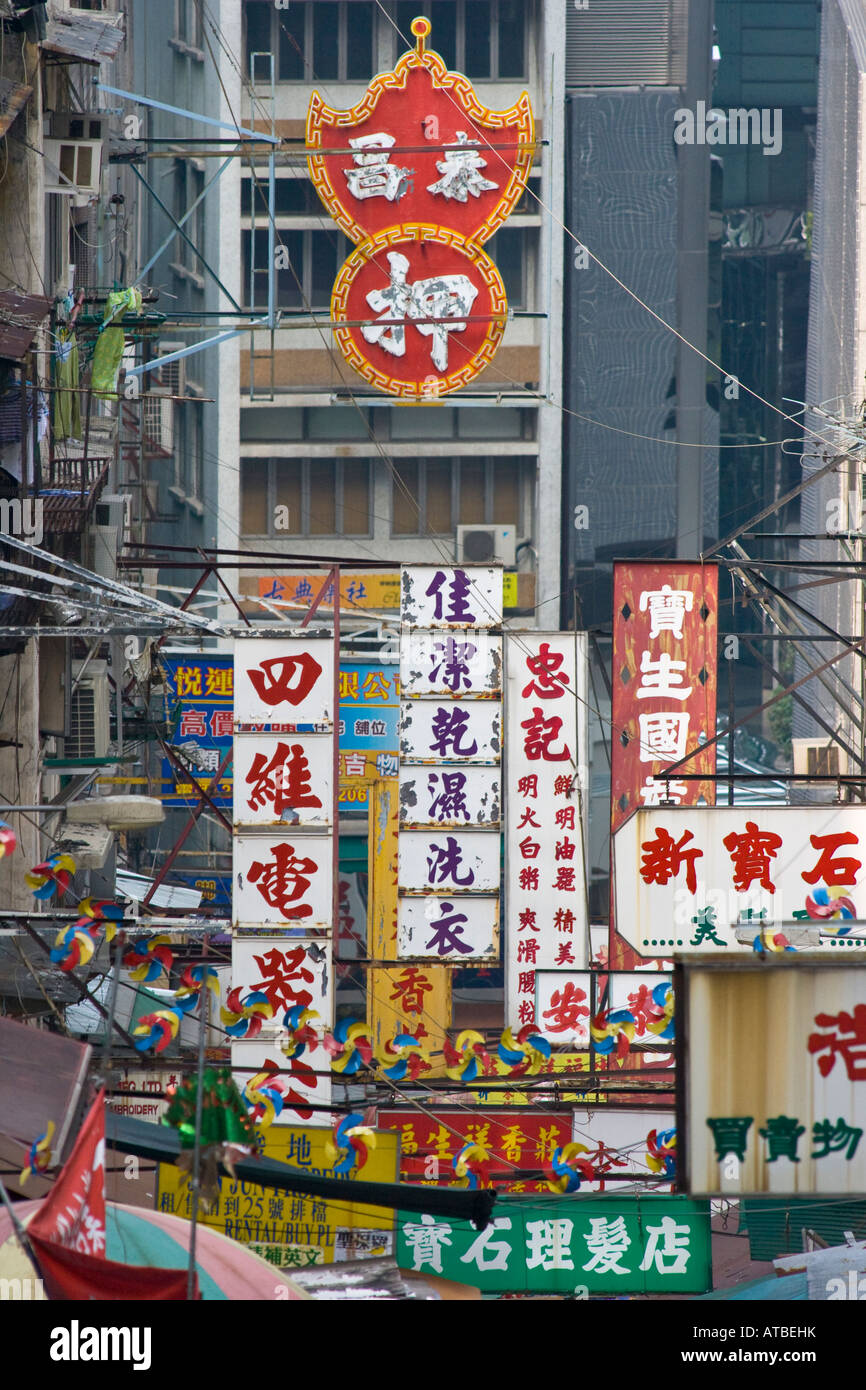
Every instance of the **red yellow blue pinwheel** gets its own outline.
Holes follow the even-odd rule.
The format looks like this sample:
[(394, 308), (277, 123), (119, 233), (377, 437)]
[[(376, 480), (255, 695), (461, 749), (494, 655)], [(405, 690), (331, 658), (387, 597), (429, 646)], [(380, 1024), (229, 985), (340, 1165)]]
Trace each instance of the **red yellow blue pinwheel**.
[(157, 1053), (162, 1052), (177, 1035), (181, 1020), (180, 1014), (174, 1010), (160, 1010), (150, 1014), (143, 1016), (133, 1031), (137, 1039), (134, 1044), (137, 1051), (144, 1052), (152, 1049)]
[(344, 1075), (353, 1075), (362, 1067), (370, 1067), (373, 1060), (373, 1048), (366, 1024), (356, 1021), (340, 1020), (333, 1033), (324, 1037), (323, 1044), (331, 1056), (331, 1068)]
[(25, 879), (37, 899), (46, 900), (56, 895), (62, 898), (76, 870), (76, 862), (70, 855), (63, 853), (53, 853), (26, 874)]
[(551, 1046), (548, 1040), (538, 1033), (534, 1025), (528, 1024), (523, 1026), (515, 1037), (509, 1027), (504, 1030), (497, 1050), (499, 1059), (511, 1068), (509, 1076), (536, 1075), (542, 1070), (551, 1055)]
[(288, 1058), (300, 1058), (308, 1047), (316, 1046), (318, 1035), (310, 1020), (320, 1017), (318, 1013), (301, 1005), (296, 1005), (284, 1013), (283, 1023), (290, 1035), (280, 1043), (281, 1050)]
[(490, 1152), (482, 1146), (470, 1143), (466, 1145), (455, 1155), (452, 1165), (460, 1186), (476, 1189), (481, 1185), (490, 1186)]
[(481, 1075), (489, 1075), (493, 1070), (493, 1062), (486, 1048), (484, 1039), (481, 1034), (472, 1030), (464, 1030), (458, 1036), (454, 1045), (446, 1038), (443, 1048), (447, 1074), (452, 1080), (473, 1081)]
[(555, 1149), (551, 1159), (552, 1178), (547, 1180), (547, 1186), (551, 1192), (565, 1194), (579, 1190), (583, 1180), (594, 1180), (595, 1172), (590, 1161), (579, 1156), (590, 1152), (585, 1145), (573, 1142)]
[(226, 995), (226, 1006), (221, 1009), (221, 1019), (230, 1037), (250, 1039), (256, 1037), (261, 1030), (263, 1020), (273, 1017), (274, 1009), (267, 995), (261, 991), (252, 991), (242, 996), (240, 988), (234, 988)]
[(343, 1117), (334, 1127), (333, 1138), (326, 1141), (325, 1154), (328, 1162), (332, 1164), (334, 1173), (341, 1176), (347, 1174), (354, 1168), (361, 1169), (367, 1161), (368, 1149), (376, 1146), (376, 1137), (374, 1131), (363, 1124), (363, 1115), (355, 1113)]
[(254, 1076), (246, 1083), (243, 1093), (243, 1100), (248, 1109), (253, 1123), (264, 1129), (269, 1127), (280, 1114), (284, 1105), (284, 1099), (290, 1088), (290, 1083), (279, 1076), (277, 1065), (266, 1060), (263, 1070)]
[(69, 972), (79, 965), (87, 964), (91, 959), (95, 951), (98, 925), (85, 918), (64, 929), (57, 934), (54, 947), (50, 953), (50, 958), (63, 972)]
[(14, 831), (7, 823), (0, 821), (0, 858), (13, 853), (17, 846), (17, 839)]
[(415, 1080), (421, 1073), (429, 1070), (431, 1065), (426, 1052), (416, 1036), (409, 1034), (397, 1034), (393, 1039), (386, 1043), (379, 1056), (384, 1076), (392, 1081), (400, 1081), (408, 1076), (410, 1080)]
[(658, 1131), (654, 1129), (647, 1135), (647, 1149), (646, 1160), (649, 1167), (656, 1173), (664, 1171), (666, 1176), (674, 1177), (676, 1173), (676, 1129), (671, 1129)]
[(23, 1185), (32, 1174), (43, 1172), (51, 1165), (52, 1155), (50, 1145), (56, 1128), (52, 1121), (48, 1121), (46, 1131), (37, 1138), (30, 1147), (27, 1166), (21, 1171), (20, 1180)]
[(149, 938), (142, 936), (134, 939), (129, 950), (123, 955), (123, 964), (130, 972), (130, 978), (139, 983), (151, 983), (170, 970), (173, 962), (173, 954), (170, 948), (170, 937), (166, 935), (158, 935)]

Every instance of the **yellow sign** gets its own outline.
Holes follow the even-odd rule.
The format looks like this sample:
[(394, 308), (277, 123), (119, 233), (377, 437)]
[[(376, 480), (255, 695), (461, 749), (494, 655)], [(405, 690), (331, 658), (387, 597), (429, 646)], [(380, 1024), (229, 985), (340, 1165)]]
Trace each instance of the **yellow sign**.
[[(400, 575), (398, 571), (376, 572), (369, 571), (362, 573), (340, 573), (340, 607), (347, 609), (400, 610)], [(326, 571), (278, 576), (258, 576), (258, 596), (272, 603), (294, 605), (307, 609), (326, 579)], [(512, 609), (518, 607), (518, 576), (516, 571), (503, 572), (503, 608)], [(330, 585), (320, 608), (333, 608), (333, 591)]]
[[(340, 609), (370, 609), (395, 610), (400, 608), (400, 576), (398, 571), (379, 572), (370, 571), (362, 573), (340, 573)], [(327, 571), (316, 571), (306, 574), (296, 574), (273, 577), (258, 577), (258, 596), (271, 602), (308, 607), (320, 590), (327, 577)], [(333, 609), (333, 585), (329, 585), (320, 607)]]
[[(396, 1182), (399, 1174), (399, 1134), (383, 1130), (375, 1132), (375, 1147), (368, 1145), (365, 1166), (353, 1169), (345, 1179), (346, 1197), (344, 1201), (280, 1191), (249, 1182), (220, 1177), (218, 1202), (209, 1212), (199, 1211), (198, 1222), (255, 1248), (279, 1266), (331, 1263), (341, 1235), (349, 1230), (392, 1230), (394, 1214), (388, 1209), (354, 1203), (350, 1192), (355, 1181)], [(330, 1129), (274, 1125), (261, 1136), (264, 1156), (286, 1163), (309, 1176), (335, 1177), (325, 1149), (332, 1137)], [(157, 1209), (187, 1218), (192, 1214), (188, 1175), (172, 1164), (159, 1164)]]
[[(534, 1090), (520, 1090), (519, 1086), (526, 1086), (526, 1081), (521, 1078), (515, 1090), (498, 1090), (485, 1091), (482, 1085), (472, 1088), (480, 1105), (500, 1107), (530, 1106), (538, 1103), (540, 1087), (536, 1086)], [(579, 1071), (586, 1072), (590, 1070), (590, 1057), (588, 1052), (553, 1053), (551, 1076), (559, 1073)], [(569, 1091), (559, 1093), (559, 1100), (570, 1103), (596, 1106), (607, 1101), (607, 1095)], [(497, 1057), (494, 1059), (497, 1076), (508, 1076), (511, 1068)]]
[(445, 1075), (445, 1058), (441, 1055), (451, 1019), (451, 993), (452, 971), (444, 965), (408, 964), (391, 967), (369, 967), (368, 1023), (374, 1048), (380, 1053), (385, 1044), (399, 1034), (413, 1034), (430, 1054), (431, 1069), (422, 1074), (421, 1080)]

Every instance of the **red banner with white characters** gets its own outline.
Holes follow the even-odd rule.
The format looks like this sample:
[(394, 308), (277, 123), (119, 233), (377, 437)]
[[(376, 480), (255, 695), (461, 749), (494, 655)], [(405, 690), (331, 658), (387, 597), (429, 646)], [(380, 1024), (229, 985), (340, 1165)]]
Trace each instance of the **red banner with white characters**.
[[(670, 801), (676, 805), (715, 804), (715, 782), (684, 780), (680, 775), (715, 772), (715, 745), (689, 759), (665, 781), (666, 771), (715, 735), (716, 717), (718, 614), (718, 571), (715, 565), (675, 562), (614, 564), (612, 699), (611, 836), (638, 809)], [(628, 969), (637, 958), (615, 931), (611, 906), (611, 966)]]
[(572, 1141), (572, 1118), (570, 1113), (543, 1115), (518, 1108), (501, 1111), (486, 1111), (475, 1116), (454, 1111), (421, 1113), (413, 1110), (378, 1110), (377, 1127), (397, 1130), (401, 1137), (400, 1180), (448, 1186), (459, 1181), (453, 1164), (465, 1145), (477, 1146), (489, 1155), (489, 1176), (500, 1191), (548, 1191), (547, 1181), (554, 1152)]
[(87, 1255), (104, 1257), (106, 1249), (106, 1217), (104, 1180), (105, 1158), (105, 1091), (101, 1090), (86, 1117), (73, 1150), (49, 1195), (29, 1225), (31, 1234)]

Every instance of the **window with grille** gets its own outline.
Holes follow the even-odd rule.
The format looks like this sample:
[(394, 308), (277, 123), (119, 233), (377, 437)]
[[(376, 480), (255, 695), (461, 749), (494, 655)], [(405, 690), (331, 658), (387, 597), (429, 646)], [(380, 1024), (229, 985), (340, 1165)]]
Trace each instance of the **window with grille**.
[(371, 459), (349, 459), (241, 458), (241, 534), (245, 536), (282, 535), (320, 536), (364, 536), (370, 534), (371, 491), (370, 487)]
[[(275, 246), (275, 304), (282, 309), (328, 311), (333, 287), (338, 271), (351, 250), (348, 240), (336, 230), (311, 231), (278, 225)], [(267, 227), (242, 231), (243, 292), (249, 308), (266, 308), (268, 303), (268, 231)], [(254, 258), (252, 268), (250, 264), (251, 253)]]
[[(302, 82), (327, 81), (368, 81), (376, 70), (373, 48), (375, 3), (371, 0), (317, 0), (290, 4), (288, 8), (276, 10), (271, 0), (254, 0), (244, 6), (245, 48), (245, 75), (250, 74), (250, 54), (274, 54), (277, 80)], [(270, 73), (270, 62), (256, 60), (254, 75), (255, 81), (268, 81)]]
[(393, 466), (391, 531), (394, 536), (454, 535), (458, 525), (512, 525), (520, 529), (521, 481), (534, 462), (516, 457), (461, 457), (402, 460), (395, 460)]

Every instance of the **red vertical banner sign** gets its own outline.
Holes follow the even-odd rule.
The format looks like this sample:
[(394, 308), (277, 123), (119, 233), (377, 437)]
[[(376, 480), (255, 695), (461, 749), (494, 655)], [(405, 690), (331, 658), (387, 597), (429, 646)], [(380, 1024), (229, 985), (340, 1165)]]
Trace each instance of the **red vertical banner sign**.
[[(718, 606), (718, 566), (692, 562), (626, 563), (614, 564), (611, 763), (611, 836), (636, 810), (668, 802), (678, 805), (715, 804), (715, 782), (685, 780), (681, 774), (715, 773), (715, 746), (695, 752), (716, 733)], [(629, 969), (640, 959), (615, 930), (612, 891), (609, 960), (612, 969)]]

